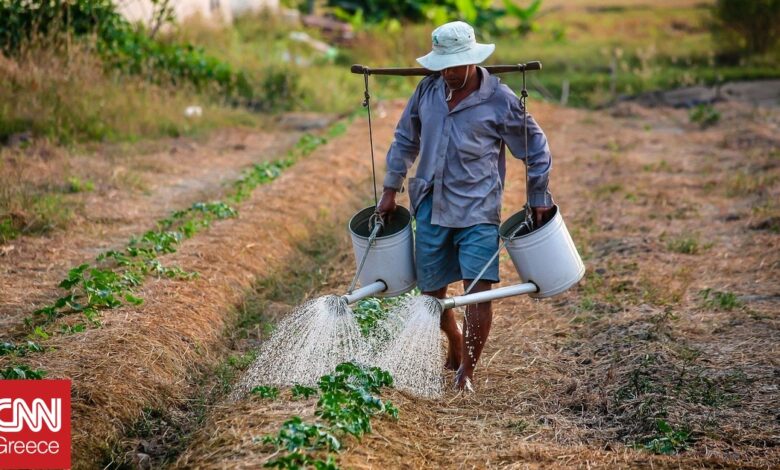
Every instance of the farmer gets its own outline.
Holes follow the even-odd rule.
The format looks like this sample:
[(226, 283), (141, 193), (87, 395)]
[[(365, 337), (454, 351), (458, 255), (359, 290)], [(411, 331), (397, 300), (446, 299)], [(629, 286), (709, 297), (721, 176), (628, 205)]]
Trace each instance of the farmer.
[[(408, 102), (395, 131), (394, 139), (386, 158), (387, 168), (382, 196), (377, 211), (384, 216), (396, 210), (396, 193), (402, 192), (407, 171), (420, 155), (416, 175), (407, 182), (412, 211), (416, 219), (416, 265), (418, 285), (424, 294), (444, 299), (450, 283), (462, 280), (465, 290), (498, 248), (502, 198), (505, 174), (505, 144), (517, 158), (524, 159), (528, 168), (530, 205), (535, 224), (542, 225), (552, 214), (553, 199), (548, 188), (551, 156), (546, 137), (535, 121), (528, 115), (526, 129), (522, 104), (518, 97), (496, 77), (477, 65), (489, 57), (495, 48), (494, 44), (477, 44), (473, 28), (464, 22), (456, 21), (437, 27), (432, 34), (432, 52), (416, 60), (426, 68), (440, 73), (422, 79)], [(461, 334), (451, 308), (443, 312), (440, 325), (448, 339), (447, 369), (456, 370), (455, 389), (472, 391), (473, 373), (489, 334), (492, 321), (491, 301), (467, 307)], [(492, 284), (499, 281), (498, 262), (495, 258), (471, 292), (489, 291)], [(526, 159), (525, 132), (528, 136)]]

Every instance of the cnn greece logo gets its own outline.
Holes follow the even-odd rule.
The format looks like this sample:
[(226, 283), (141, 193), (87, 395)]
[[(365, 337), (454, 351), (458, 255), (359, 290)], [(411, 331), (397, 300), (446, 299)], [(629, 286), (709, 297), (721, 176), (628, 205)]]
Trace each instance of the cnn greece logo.
[(12, 433), (21, 431), (25, 423), (33, 432), (38, 432), (42, 429), (44, 424), (53, 432), (59, 432), (61, 428), (62, 416), (62, 400), (58, 398), (52, 399), (49, 407), (42, 399), (34, 399), (32, 403), (32, 408), (28, 407), (27, 403), (21, 398), (12, 399), (8, 398), (0, 398), (0, 413), (5, 409), (12, 409), (12, 421), (8, 422), (0, 420), (0, 433)]
[(1, 380), (0, 385), (0, 469), (17, 469), (30, 468), (51, 469), (70, 468), (70, 380)]

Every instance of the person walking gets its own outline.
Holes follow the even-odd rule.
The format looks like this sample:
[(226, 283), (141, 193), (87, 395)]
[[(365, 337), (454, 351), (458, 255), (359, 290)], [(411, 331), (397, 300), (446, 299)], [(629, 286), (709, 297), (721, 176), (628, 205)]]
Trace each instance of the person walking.
[[(418, 286), (424, 294), (444, 299), (450, 284), (463, 280), (464, 291), (476, 277), (498, 248), (502, 200), (506, 169), (505, 154), (507, 146), (516, 158), (524, 160), (528, 170), (528, 196), (534, 223), (540, 227), (553, 213), (553, 199), (548, 187), (551, 164), (551, 154), (545, 134), (530, 114), (525, 117), (521, 100), (497, 78), (478, 65), (493, 53), (495, 45), (477, 43), (473, 27), (457, 20), (440, 26), (432, 32), (432, 51), (417, 60), (422, 66), (437, 73), (422, 79), (406, 106), (396, 128), (393, 141), (387, 154), (383, 193), (376, 210), (380, 215), (387, 216), (395, 210), (397, 193), (403, 191), (408, 170), (419, 157), (416, 175), (407, 181), (411, 210), (416, 220), (415, 254)], [(474, 371), (488, 337), (492, 322), (492, 303), (467, 306), (461, 333), (451, 308), (443, 312), (440, 325), (448, 340), (446, 367), (455, 371), (455, 389), (472, 391)], [(471, 292), (489, 291), (492, 284), (499, 281), (498, 259), (495, 259)]]

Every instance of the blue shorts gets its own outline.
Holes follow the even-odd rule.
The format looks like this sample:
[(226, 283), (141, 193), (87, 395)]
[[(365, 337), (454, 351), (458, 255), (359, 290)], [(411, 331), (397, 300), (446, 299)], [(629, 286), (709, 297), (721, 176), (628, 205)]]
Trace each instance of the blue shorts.
[[(431, 224), (432, 202), (432, 195), (428, 194), (416, 209), (416, 222), (415, 245), (417, 283), (422, 292), (429, 292), (437, 290), (451, 283), (463, 280), (473, 280), (499, 248), (499, 226), (491, 224), (479, 224), (464, 228), (450, 228)], [(480, 279), (487, 281), (499, 282), (498, 257), (496, 257)]]

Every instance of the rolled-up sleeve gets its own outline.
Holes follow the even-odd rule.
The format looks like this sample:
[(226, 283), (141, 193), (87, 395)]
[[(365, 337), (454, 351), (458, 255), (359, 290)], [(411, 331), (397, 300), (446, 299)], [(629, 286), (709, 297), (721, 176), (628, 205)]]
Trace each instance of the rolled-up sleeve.
[[(552, 158), (547, 139), (543, 131), (530, 114), (527, 115), (527, 129), (521, 102), (517, 97), (513, 97), (506, 117), (498, 127), (500, 135), (515, 157), (525, 161), (528, 171), (528, 194), (529, 202), (532, 207), (545, 207), (552, 206), (554, 202), (551, 193), (548, 188), (549, 178), (552, 165)], [(528, 139), (527, 153), (526, 157), (526, 130)]]
[(397, 190), (401, 189), (408, 170), (413, 164), (419, 152), (421, 126), (419, 112), (419, 100), (422, 86), (418, 86), (416, 91), (409, 100), (395, 130), (394, 138), (386, 157), (386, 175), (382, 186)]

